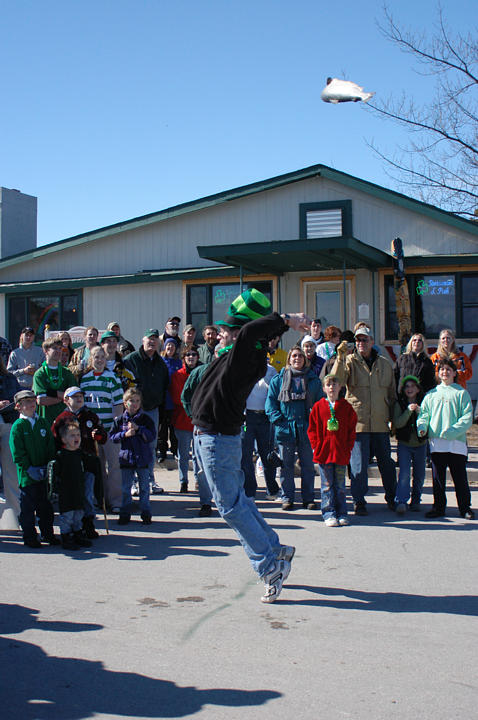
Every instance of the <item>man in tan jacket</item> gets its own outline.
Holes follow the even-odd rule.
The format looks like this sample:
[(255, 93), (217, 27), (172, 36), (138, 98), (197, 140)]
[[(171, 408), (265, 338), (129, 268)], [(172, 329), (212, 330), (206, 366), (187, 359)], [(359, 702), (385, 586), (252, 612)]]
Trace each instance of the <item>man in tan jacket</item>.
[(391, 453), (388, 422), (391, 421), (395, 399), (395, 388), (393, 370), (391, 364), (373, 348), (374, 341), (371, 329), (364, 325), (360, 325), (355, 334), (356, 348), (352, 354), (347, 355), (347, 343), (343, 342), (337, 349), (337, 358), (332, 371), (346, 387), (346, 399), (352, 406), (357, 414), (356, 439), (350, 460), (351, 474), (351, 489), (356, 515), (367, 515), (365, 496), (368, 490), (368, 466), (370, 457), (376, 456), (385, 492), (385, 499), (390, 509), (395, 510), (396, 473), (395, 465), (391, 458)]

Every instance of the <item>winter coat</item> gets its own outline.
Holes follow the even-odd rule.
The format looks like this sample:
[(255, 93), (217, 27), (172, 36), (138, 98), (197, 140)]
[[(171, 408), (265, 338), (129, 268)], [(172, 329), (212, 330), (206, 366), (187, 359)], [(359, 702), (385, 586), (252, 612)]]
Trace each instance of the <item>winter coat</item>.
[(408, 352), (401, 355), (398, 359), (394, 370), (397, 394), (400, 391), (402, 382), (404, 377), (408, 375), (413, 375), (418, 378), (423, 392), (427, 392), (436, 386), (435, 368), (431, 359), (425, 352), (416, 353), (412, 352)]
[(193, 426), (190, 419), (185, 411), (181, 401), (181, 394), (185, 384), (190, 374), (187, 370), (185, 365), (183, 362), (183, 366), (174, 373), (171, 377), (170, 393), (174, 407), (172, 419), (172, 424), (175, 429), (193, 432)]
[(164, 406), (166, 390), (169, 384), (169, 376), (168, 369), (162, 358), (158, 353), (154, 353), (152, 359), (146, 354), (142, 346), (138, 350), (128, 355), (124, 359), (124, 363), (127, 369), (131, 371), (143, 396), (143, 408), (148, 411)]
[[(152, 453), (150, 445), (156, 436), (156, 430), (153, 420), (141, 410), (132, 417), (126, 410), (121, 416), (114, 418), (113, 426), (109, 434), (112, 441), (116, 443), (121, 443), (121, 448), (119, 454), (120, 467), (129, 468), (133, 468), (137, 467), (142, 468), (148, 466), (152, 459)], [(130, 420), (140, 427), (135, 435), (130, 437), (125, 436)]]
[(394, 376), (392, 367), (388, 360), (373, 350), (373, 361), (371, 370), (363, 357), (356, 351), (343, 359), (338, 357), (332, 371), (346, 387), (346, 394), (345, 398), (352, 406), (358, 417), (356, 432), (366, 432), (370, 433), (389, 432), (389, 423), (391, 419), (396, 398)]
[[(309, 423), (309, 415), (310, 409), (306, 407), (306, 400), (292, 400), (287, 402), (279, 401), (278, 397), (280, 392), (285, 371), (285, 367), (280, 373), (272, 378), (265, 406), (265, 411), (274, 427), (275, 435), (277, 442), (286, 441), (294, 441), (298, 439), (301, 443), (307, 436), (307, 431)], [(312, 369), (308, 369), (306, 375), (308, 386), (308, 394), (312, 405), (320, 399), (323, 395), (321, 383)]]

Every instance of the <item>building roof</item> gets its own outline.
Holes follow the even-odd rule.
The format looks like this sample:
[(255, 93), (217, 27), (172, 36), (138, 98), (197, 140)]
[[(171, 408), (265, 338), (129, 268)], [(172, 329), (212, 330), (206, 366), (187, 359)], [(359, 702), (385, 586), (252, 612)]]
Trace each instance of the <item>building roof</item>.
[(0, 269), (65, 249), (123, 232), (170, 219), (184, 214), (201, 210), (282, 186), (316, 177), (322, 177), (360, 191), (426, 216), (460, 230), (474, 234), (478, 237), (478, 224), (472, 221), (402, 194), (321, 164), (317, 164), (309, 167), (204, 197), (155, 212), (117, 223), (55, 242), (29, 251), (10, 256), (0, 261)]

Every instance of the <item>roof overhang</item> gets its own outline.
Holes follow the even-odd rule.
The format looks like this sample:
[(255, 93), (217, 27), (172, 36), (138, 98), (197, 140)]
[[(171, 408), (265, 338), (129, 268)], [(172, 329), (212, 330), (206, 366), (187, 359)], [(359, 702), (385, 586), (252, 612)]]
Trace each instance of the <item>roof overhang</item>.
[(203, 259), (212, 260), (222, 264), (236, 266), (257, 274), (270, 273), (280, 275), (287, 272), (351, 269), (365, 268), (371, 270), (391, 266), (392, 260), (391, 256), (383, 251), (366, 244), (352, 237), (305, 239), (252, 243), (206, 246), (197, 246), (198, 255)]

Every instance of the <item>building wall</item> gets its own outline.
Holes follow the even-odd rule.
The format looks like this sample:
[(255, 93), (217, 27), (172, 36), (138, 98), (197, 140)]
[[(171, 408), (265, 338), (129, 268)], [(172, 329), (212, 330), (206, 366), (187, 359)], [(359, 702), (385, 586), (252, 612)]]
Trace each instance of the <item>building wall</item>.
[(398, 235), (403, 238), (406, 255), (433, 253), (470, 253), (478, 251), (478, 243), (472, 235), (396, 205), (371, 196), (364, 192), (321, 178), (298, 182), (134, 229), (129, 229), (70, 248), (58, 249), (53, 253), (0, 269), (0, 282), (71, 277), (82, 277), (121, 274), (157, 269), (196, 267), (214, 265), (200, 259), (195, 248), (199, 245), (232, 244), (295, 239), (299, 237), (299, 203), (351, 199), (353, 206), (353, 230), (355, 238), (389, 253), (391, 240)]

